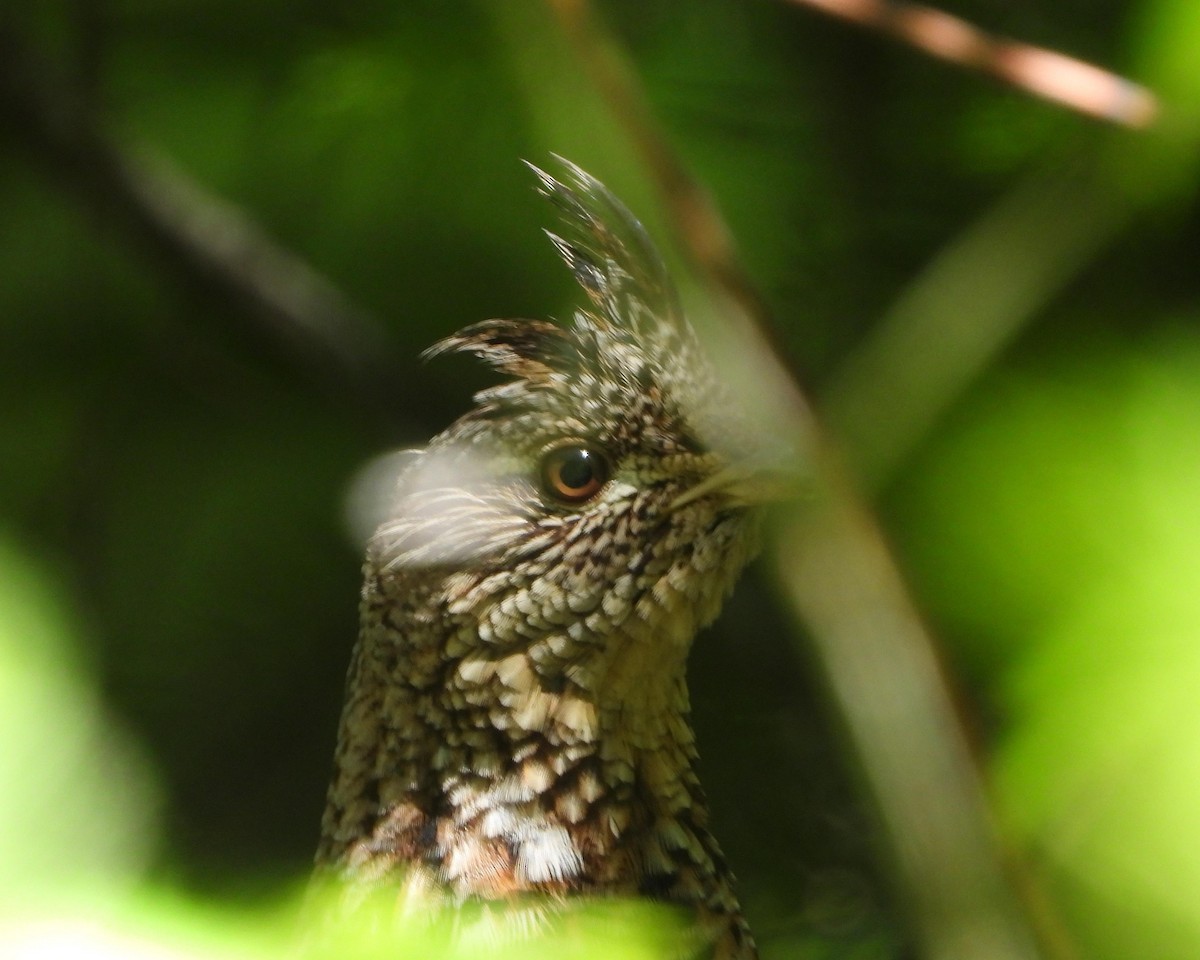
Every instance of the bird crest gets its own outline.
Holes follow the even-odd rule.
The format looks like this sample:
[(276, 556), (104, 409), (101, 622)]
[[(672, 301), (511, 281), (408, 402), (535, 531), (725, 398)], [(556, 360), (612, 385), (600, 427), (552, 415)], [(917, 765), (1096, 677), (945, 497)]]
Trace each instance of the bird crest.
[(754, 524), (728, 437), (731, 409), (685, 320), (662, 259), (633, 215), (595, 179), (565, 160), (558, 178), (533, 167), (539, 189), (560, 214), (550, 240), (589, 300), (564, 326), (538, 320), (495, 319), (476, 324), (436, 344), (426, 355), (469, 352), (512, 379), (476, 394), (476, 406), (410, 458), (399, 474), (390, 511), (367, 547), (359, 642), (353, 662), (318, 859), (349, 879), (407, 875), (405, 890), (439, 891), (455, 900), (635, 894), (687, 906), (722, 958), (754, 956), (724, 859), (709, 830), (688, 717), (685, 664), (696, 631), (710, 622), (755, 549)]
[[(565, 159), (560, 179), (531, 164), (539, 190), (560, 214), (558, 228), (545, 233), (588, 297), (588, 307), (576, 310), (569, 325), (542, 320), (498, 318), (476, 323), (436, 343), (423, 354), (426, 359), (451, 353), (470, 353), (512, 379), (476, 393), (476, 406), (436, 439), (401, 473), (388, 517), (373, 539), (393, 570), (401, 566), (452, 566), (503, 558), (504, 549), (537, 532), (537, 523), (554, 525), (564, 515), (602, 508), (604, 499), (553, 495), (563, 482), (598, 480), (600, 473), (629, 482), (606, 492), (613, 498), (654, 479), (677, 458), (702, 456), (712, 444), (696, 427), (712, 423), (729, 410), (681, 308), (663, 260), (638, 220), (602, 183)], [(559, 474), (546, 478), (555, 449), (574, 451), (574, 461), (558, 461)]]
[(473, 324), (424, 351), (426, 359), (450, 353), (469, 353), (517, 380), (479, 392), (477, 416), (490, 421), (498, 414), (513, 416), (525, 405), (541, 415), (556, 400), (626, 411), (638, 408), (637, 399), (652, 396), (662, 404), (668, 420), (682, 428), (688, 420), (684, 407), (697, 407), (713, 378), (680, 307), (678, 295), (662, 257), (637, 218), (602, 183), (569, 161), (556, 157), (563, 168), (560, 179), (530, 163), (540, 193), (552, 203), (559, 216), (558, 229), (544, 231), (589, 300), (590, 309), (576, 310), (569, 325), (526, 319), (492, 319)]

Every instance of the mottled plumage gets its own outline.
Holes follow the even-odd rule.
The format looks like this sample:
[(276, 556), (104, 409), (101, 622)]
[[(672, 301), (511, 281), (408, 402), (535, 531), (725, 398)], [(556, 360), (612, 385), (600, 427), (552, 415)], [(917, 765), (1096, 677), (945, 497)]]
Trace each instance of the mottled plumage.
[(708, 827), (707, 805), (697, 777), (684, 664), (696, 631), (711, 621), (754, 549), (747, 472), (735, 463), (747, 435), (686, 325), (664, 265), (636, 219), (596, 180), (565, 161), (561, 182), (534, 167), (541, 191), (559, 210), (562, 228), (550, 238), (591, 301), (567, 326), (529, 320), (491, 320), (466, 328), (427, 353), (470, 352), (513, 379), (477, 394), (475, 407), (411, 459), (398, 478), (395, 500), (367, 550), (361, 616), (318, 856), (322, 870), (364, 889), (395, 883), (404, 904), (547, 895), (540, 903), (587, 895), (644, 895), (695, 910), (697, 934), (723, 959), (755, 956), (725, 861)]

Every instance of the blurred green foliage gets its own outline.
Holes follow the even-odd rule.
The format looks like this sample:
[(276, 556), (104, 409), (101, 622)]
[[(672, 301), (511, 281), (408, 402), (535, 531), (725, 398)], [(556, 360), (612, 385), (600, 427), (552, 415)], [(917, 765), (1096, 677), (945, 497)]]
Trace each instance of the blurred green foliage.
[[(1154, 957), (1190, 957), (1200, 942), (1200, 917), (1188, 892), (1198, 881), (1197, 839), (1191, 826), (1200, 777), (1195, 731), (1200, 725), (1195, 685), (1200, 673), (1200, 598), (1195, 589), (1200, 512), (1195, 493), (1200, 464), (1200, 339), (1182, 325), (1155, 333), (1144, 345), (1093, 344), (1086, 357), (1047, 359), (988, 379), (991, 406), (964, 411), (964, 421), (944, 433), (903, 504), (923, 517), (923, 533), (908, 552), (922, 576), (937, 577), (938, 610), (955, 626), (961, 664), (976, 675), (997, 720), (991, 762), (999, 813), (1032, 863), (1060, 892), (1059, 906), (1085, 956), (1136, 957), (1152, 943)], [(946, 570), (945, 553), (958, 558), (957, 571)]]
[[(312, 851), (356, 613), (358, 548), (342, 514), (351, 477), (374, 454), (430, 436), (464, 407), (483, 374), (450, 361), (422, 367), (415, 354), (435, 339), (485, 316), (566, 316), (576, 296), (538, 228), (549, 221), (517, 159), (563, 153), (609, 182), (656, 230), (651, 183), (543, 5), (525, 0), (459, 3), (58, 0), (0, 13), (0, 24), (44, 57), (46, 74), (88, 90), (117, 141), (155, 151), (242, 210), (383, 321), (399, 400), (374, 406), (309, 375), (231, 305), (180, 282), (161, 255), (132, 239), (31, 137), (14, 90), (0, 94), (0, 882), (0, 955), (35, 958), (54, 941), (80, 956), (275, 956)], [(884, 486), (879, 508), (955, 678), (994, 793), (996, 820), (1051, 956), (1186, 958), (1200, 953), (1196, 754), (1200, 544), (1200, 224), (1196, 204), (1200, 22), (1186, 0), (1092, 4), (957, 3), (955, 11), (983, 25), (1127, 69), (1160, 85), (1168, 106), (1158, 138), (1113, 131), (782, 2), (598, 3), (671, 143), (716, 197), (775, 316), (781, 345), (818, 397), (907, 283), (1023, 178), (1041, 169), (1111, 164), (1096, 189), (1133, 196), (1123, 227), (968, 389)], [(792, 658), (765, 588), (751, 577), (693, 657), (693, 703), (715, 821), (767, 957), (904, 957), (904, 916), (872, 851), (874, 831), (817, 682)]]

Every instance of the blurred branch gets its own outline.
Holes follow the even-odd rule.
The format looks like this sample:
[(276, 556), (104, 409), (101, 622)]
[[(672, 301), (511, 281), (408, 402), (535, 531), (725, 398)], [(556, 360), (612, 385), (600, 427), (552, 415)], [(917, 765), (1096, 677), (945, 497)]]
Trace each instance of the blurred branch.
[(1129, 205), (1115, 190), (1104, 189), (1095, 170), (1042, 171), (1002, 200), (963, 235), (950, 244), (901, 295), (836, 374), (822, 397), (822, 410), (852, 455), (857, 474), (871, 487), (881, 486), (945, 412), (1035, 313), (1105, 245), (1128, 219)]
[(882, 33), (956, 66), (990, 75), (1036, 97), (1054, 102), (1077, 112), (1128, 127), (1143, 128), (1155, 121), (1159, 110), (1157, 99), (1149, 90), (1111, 72), (1053, 50), (990, 35), (965, 20), (924, 5), (890, 0), (791, 0), (789, 1)]
[(922, 624), (875, 520), (858, 496), (834, 448), (824, 436), (802, 394), (770, 346), (765, 310), (737, 262), (731, 238), (715, 207), (671, 152), (639, 94), (635, 78), (593, 19), (585, 0), (548, 0), (577, 49), (580, 60), (626, 129), (658, 185), (678, 237), (711, 283), (729, 298), (727, 319), (736, 329), (737, 351), (753, 357), (757, 391), (778, 393), (763, 405), (784, 414), (770, 421), (781, 437), (798, 436), (815, 489), (812, 503), (788, 506), (774, 530), (769, 559), (791, 611), (811, 628), (812, 642), (861, 763), (863, 775), (879, 811), (901, 894), (909, 906), (927, 960), (986, 957), (990, 960), (1028, 960), (1038, 955), (999, 857), (979, 778), (928, 632)]
[(1135, 134), (1116, 132), (1090, 144), (1087, 153), (1047, 164), (1001, 200), (930, 263), (867, 336), (831, 382), (821, 410), (853, 453), (858, 474), (874, 487), (886, 481), (933, 424), (1032, 316), (1043, 307), (1141, 211), (1179, 209), (1194, 194), (1200, 133), (1200, 75), (1195, 68), (1197, 27), (1200, 22), (1193, 4), (1148, 4), (1133, 32), (1136, 64), (1152, 80), (1162, 102), (1162, 116), (1153, 129)]
[(736, 301), (749, 316), (764, 316), (766, 306), (736, 256), (733, 240), (707, 191), (689, 174), (661, 132), (659, 124), (643, 98), (637, 79), (592, 17), (587, 0), (547, 0), (584, 64), (588, 75), (629, 136), (652, 177), (694, 268)]
[(386, 333), (376, 320), (350, 303), (331, 281), (273, 241), (237, 207), (214, 196), (163, 157), (119, 146), (109, 135), (90, 106), (95, 96), (62, 79), (26, 45), (10, 19), (0, 20), (0, 117), (95, 214), (119, 225), (148, 254), (155, 257), (184, 286), (227, 309), (212, 312), (239, 335), (250, 334), (273, 354), (282, 354), (312, 377), (343, 392), (395, 398), (392, 352)]
[(789, 606), (809, 626), (815, 650), (883, 822), (889, 857), (898, 876), (900, 898), (909, 910), (926, 960), (1033, 960), (1039, 954), (1000, 854), (973, 757), (962, 731), (932, 640), (915, 609), (873, 516), (857, 496), (834, 451), (826, 446), (814, 468), (817, 486), (813, 503), (785, 507), (771, 539), (769, 562)]

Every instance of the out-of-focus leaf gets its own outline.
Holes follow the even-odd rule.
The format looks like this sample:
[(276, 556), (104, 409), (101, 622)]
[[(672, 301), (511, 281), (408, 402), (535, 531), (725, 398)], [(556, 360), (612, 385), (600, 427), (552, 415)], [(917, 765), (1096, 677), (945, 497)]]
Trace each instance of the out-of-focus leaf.
[(1020, 844), (1029, 848), (1068, 914), (1086, 957), (1134, 957), (1139, 942), (1156, 958), (1195, 956), (1200, 949), (1200, 910), (1190, 892), (1200, 887), (1200, 737), (1200, 395), (1200, 339), (1185, 333), (1138, 357), (1106, 351), (1043, 365), (1038, 373), (1011, 377), (986, 395), (959, 434), (925, 467), (922, 564), (937, 611), (950, 618), (980, 656), (1003, 724), (992, 772), (1003, 818)]
[(0, 912), (43, 898), (65, 899), (69, 892), (110, 888), (134, 881), (155, 846), (158, 830), (154, 780), (135, 743), (103, 706), (75, 650), (77, 637), (60, 591), (32, 559), (7, 537), (0, 536), (0, 749)]
[(0, 912), (0, 955), (7, 960), (206, 960), (393, 960), (410, 957), (425, 960), (671, 960), (694, 955), (698, 943), (678, 912), (642, 901), (599, 901), (542, 916), (510, 914), (481, 904), (466, 911), (432, 909), (396, 922), (394, 896), (383, 895), (377, 909), (368, 908), (335, 926), (314, 926), (309, 922), (321, 899), (309, 891), (251, 913), (216, 908), (160, 891), (144, 890), (104, 909), (31, 913), (9, 917)]

